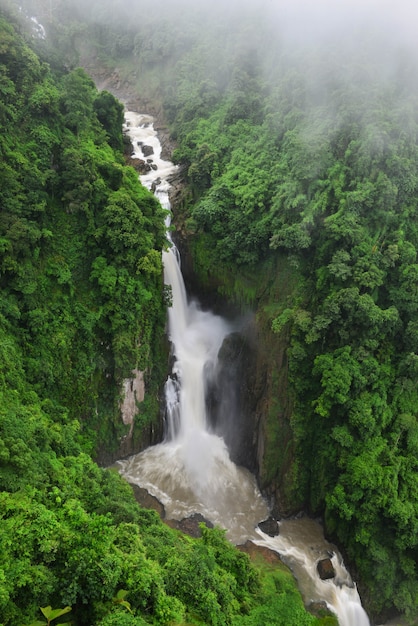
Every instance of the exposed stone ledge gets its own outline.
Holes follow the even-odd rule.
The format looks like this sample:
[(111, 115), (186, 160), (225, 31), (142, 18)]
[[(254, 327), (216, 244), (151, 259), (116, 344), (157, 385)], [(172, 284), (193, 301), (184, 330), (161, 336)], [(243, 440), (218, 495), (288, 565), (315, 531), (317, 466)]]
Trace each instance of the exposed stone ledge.
[(130, 425), (130, 429), (126, 438), (130, 439), (132, 435), (135, 415), (138, 413), (138, 409), (137, 404), (144, 400), (145, 393), (144, 376), (142, 371), (136, 369), (132, 371), (134, 377), (123, 380), (123, 399), (120, 406), (122, 420), (125, 425)]

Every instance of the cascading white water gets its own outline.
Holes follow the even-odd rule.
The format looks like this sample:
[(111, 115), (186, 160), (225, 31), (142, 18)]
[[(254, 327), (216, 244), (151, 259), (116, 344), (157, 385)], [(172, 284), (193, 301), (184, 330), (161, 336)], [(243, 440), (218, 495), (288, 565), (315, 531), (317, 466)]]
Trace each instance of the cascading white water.
[[(218, 353), (225, 337), (231, 330), (225, 320), (208, 312), (202, 311), (196, 303), (188, 301), (176, 249), (173, 245), (163, 256), (165, 281), (172, 289), (172, 305), (168, 311), (168, 332), (173, 348), (174, 364), (172, 374), (166, 384), (166, 403), (167, 425), (164, 442), (118, 463), (119, 469), (129, 482), (139, 484), (162, 502), (168, 518), (182, 519), (198, 512), (214, 523), (227, 529), (227, 536), (236, 544), (248, 539), (248, 530), (268, 515), (268, 508), (258, 489), (255, 479), (248, 471), (232, 463), (223, 439), (210, 432), (206, 418), (204, 373), (215, 365)], [(140, 178), (142, 183), (155, 192), (163, 207), (169, 209), (168, 191), (170, 186), (167, 179), (175, 172), (175, 165), (161, 159), (161, 148), (150, 117), (127, 111), (125, 118), (127, 130), (134, 148), (134, 156), (144, 160), (143, 146), (151, 146), (153, 153), (149, 159), (150, 171)]]
[[(196, 303), (188, 301), (176, 250), (173, 245), (163, 256), (165, 282), (172, 288), (172, 304), (168, 313), (168, 330), (173, 349), (174, 364), (172, 374), (166, 384), (166, 430), (164, 442), (118, 463), (119, 472), (130, 482), (145, 488), (164, 505), (167, 518), (179, 520), (198, 512), (211, 522), (226, 529), (227, 538), (238, 545), (249, 539), (278, 552), (293, 570), (306, 601), (325, 601), (331, 610), (337, 614), (340, 626), (369, 626), (369, 621), (362, 607), (357, 591), (350, 578), (335, 547), (324, 541), (321, 527), (311, 520), (293, 520), (280, 522), (280, 534), (275, 538), (270, 537), (257, 528), (259, 522), (267, 518), (269, 513), (267, 504), (261, 495), (254, 478), (248, 471), (232, 463), (223, 439), (211, 432), (206, 420), (205, 391), (205, 372), (215, 365), (222, 342), (231, 330), (225, 320), (209, 312), (202, 311)], [(141, 182), (156, 193), (163, 207), (169, 209), (169, 177), (175, 172), (175, 165), (161, 159), (161, 147), (149, 116), (126, 112), (126, 127), (135, 150), (134, 156), (143, 159), (142, 146), (152, 146), (153, 152), (149, 172), (141, 177)], [(336, 576), (335, 580), (322, 581), (317, 574), (316, 565), (319, 559), (331, 553)]]
[[(292, 570), (299, 583), (306, 605), (321, 598), (337, 614), (340, 626), (369, 626), (370, 622), (362, 606), (357, 589), (343, 563), (342, 558), (336, 547), (324, 539), (322, 528), (317, 521), (307, 518), (284, 520), (279, 523), (280, 533), (275, 537), (268, 537), (258, 529), (260, 537), (253, 542), (265, 546), (279, 553), (284, 561)], [(332, 565), (335, 572), (335, 578), (327, 580), (321, 580), (317, 572), (318, 561), (325, 558), (331, 558)]]

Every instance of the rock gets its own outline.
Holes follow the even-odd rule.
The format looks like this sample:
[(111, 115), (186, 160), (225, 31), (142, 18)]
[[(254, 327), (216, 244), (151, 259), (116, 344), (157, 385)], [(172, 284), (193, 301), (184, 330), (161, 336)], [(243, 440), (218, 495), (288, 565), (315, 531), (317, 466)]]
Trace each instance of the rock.
[(131, 437), (134, 419), (138, 412), (138, 408), (137, 404), (143, 402), (145, 395), (144, 373), (136, 369), (132, 371), (132, 377), (124, 379), (122, 387), (122, 400), (120, 404), (121, 415), (123, 423), (132, 427), (129, 435)]
[(256, 560), (260, 557), (266, 562), (273, 565), (277, 564), (282, 562), (279, 554), (269, 548), (255, 544), (251, 541), (247, 540), (245, 544), (237, 545), (237, 549), (248, 554), (251, 560)]
[(327, 616), (333, 615), (333, 613), (329, 610), (327, 605), (325, 601), (312, 601), (307, 607), (310, 613), (319, 618), (323, 618)]
[[(253, 347), (248, 337), (242, 332), (237, 331), (226, 335), (218, 355), (218, 362), (211, 372), (206, 373), (206, 404), (211, 428), (224, 439), (229, 451), (231, 460), (236, 464), (245, 467), (255, 474), (257, 470), (254, 445), (254, 419), (251, 412), (253, 408), (251, 400), (251, 376), (253, 357)], [(209, 288), (206, 296), (200, 292), (196, 292), (203, 306), (214, 307), (209, 300), (205, 300), (211, 292)], [(182, 267), (184, 276), (184, 267), (182, 254)], [(226, 313), (224, 308), (221, 313)]]
[(321, 559), (317, 564), (317, 570), (319, 575), (322, 580), (330, 579), (335, 577), (335, 571), (330, 558), (325, 559)]
[(152, 146), (147, 145), (143, 145), (142, 148), (143, 155), (146, 157), (150, 156), (154, 154), (154, 150)]
[(134, 494), (136, 500), (143, 508), (155, 510), (159, 515), (161, 519), (164, 519), (165, 515), (164, 505), (155, 497), (150, 494), (146, 489), (138, 486), (138, 485), (131, 483)]
[(166, 520), (167, 525), (178, 530), (195, 538), (201, 537), (201, 531), (199, 525), (200, 523), (204, 523), (208, 528), (213, 528), (213, 524), (209, 521), (204, 518), (201, 514), (195, 514), (187, 518), (185, 518), (180, 521), (174, 520)]
[(154, 194), (156, 190), (156, 189), (161, 182), (161, 178), (159, 177), (154, 181), (152, 182), (151, 186), (151, 190)]
[(278, 522), (274, 518), (270, 517), (268, 519), (261, 522), (258, 525), (261, 531), (268, 535), (272, 537), (277, 536), (279, 533), (279, 526)]
[(145, 163), (145, 161), (136, 157), (132, 156), (125, 156), (125, 161), (127, 165), (132, 167), (139, 173), (141, 173), (147, 170), (147, 167), (149, 172), (149, 165)]

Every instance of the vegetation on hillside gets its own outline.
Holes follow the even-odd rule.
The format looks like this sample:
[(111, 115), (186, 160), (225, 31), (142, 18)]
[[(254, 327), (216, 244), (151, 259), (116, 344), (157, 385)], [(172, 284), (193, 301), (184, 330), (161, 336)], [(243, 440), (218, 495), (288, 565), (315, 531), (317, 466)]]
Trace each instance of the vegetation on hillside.
[(110, 423), (118, 408), (120, 383), (136, 367), (152, 370), (151, 353), (155, 352), (158, 336), (162, 336), (165, 316), (162, 288), (160, 251), (165, 244), (164, 212), (154, 197), (141, 186), (134, 170), (124, 166), (122, 151), (123, 107), (107, 92), (98, 93), (91, 79), (80, 68), (54, 77), (48, 68), (14, 32), (11, 26), (3, 22), (1, 57), (2, 96), (1, 111), (1, 251), (2, 329), (6, 345), (3, 361), (6, 379), (12, 377), (12, 354), (17, 355), (28, 389), (74, 418), (83, 419), (88, 438), (95, 444), (94, 430), (105, 415)]
[(147, 385), (158, 379), (158, 346), (164, 329), (165, 311), (160, 250), (166, 245), (164, 212), (153, 196), (141, 186), (134, 170), (125, 166), (122, 154), (122, 106), (107, 92), (99, 93), (83, 69), (53, 71), (32, 49), (0, 10), (0, 204), (0, 622), (5, 626), (70, 622), (75, 626), (136, 626), (148, 624), (226, 625), (259, 624), (260, 615), (267, 615), (270, 624), (280, 626), (313, 626), (336, 621), (331, 617), (319, 619), (306, 612), (289, 570), (258, 573), (247, 556), (227, 542), (221, 530), (202, 527), (202, 539), (192, 539), (164, 526), (155, 512), (140, 509), (128, 484), (116, 472), (100, 468), (91, 460), (98, 446), (124, 434), (117, 429), (120, 384), (135, 366), (147, 371)]
[[(327, 530), (341, 543), (361, 580), (368, 607), (377, 614), (394, 607), (412, 619), (418, 613), (418, 582), (417, 363), (417, 259), (418, 241), (416, 202), (418, 178), (416, 61), (370, 30), (360, 32), (321, 50), (305, 42), (294, 49), (269, 45), (278, 35), (271, 26), (250, 25), (243, 9), (240, 19), (220, 19), (212, 13), (199, 23), (199, 13), (190, 7), (181, 20), (171, 21), (169, 8), (153, 23), (151, 13), (133, 12), (121, 1), (118, 5), (120, 20), (109, 24), (77, 6), (78, 18), (92, 30), (101, 62), (136, 72), (138, 84), (156, 86), (179, 146), (174, 158), (184, 165), (191, 192), (190, 200), (183, 208), (201, 276), (216, 274), (227, 282), (224, 288), (257, 303), (261, 290), (276, 284), (275, 276), (257, 278), (261, 269), (293, 266), (294, 294), (267, 302), (273, 332), (289, 337), (288, 360), (293, 406), (290, 422), (295, 453), (291, 469), (292, 493), (315, 514), (324, 514)], [(381, 56), (373, 56), (374, 45)]]

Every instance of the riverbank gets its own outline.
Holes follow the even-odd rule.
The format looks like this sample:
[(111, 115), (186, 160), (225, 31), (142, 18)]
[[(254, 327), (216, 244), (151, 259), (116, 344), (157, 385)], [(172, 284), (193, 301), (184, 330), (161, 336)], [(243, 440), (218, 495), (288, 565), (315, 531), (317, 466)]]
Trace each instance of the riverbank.
[(170, 159), (172, 153), (176, 146), (170, 135), (170, 132), (164, 116), (162, 106), (146, 95), (138, 92), (132, 82), (125, 79), (118, 68), (109, 69), (91, 60), (85, 60), (81, 65), (94, 81), (97, 87), (100, 91), (105, 90), (109, 92), (113, 95), (124, 105), (126, 110), (146, 113), (154, 118), (154, 127), (158, 134), (161, 145), (163, 159)]

